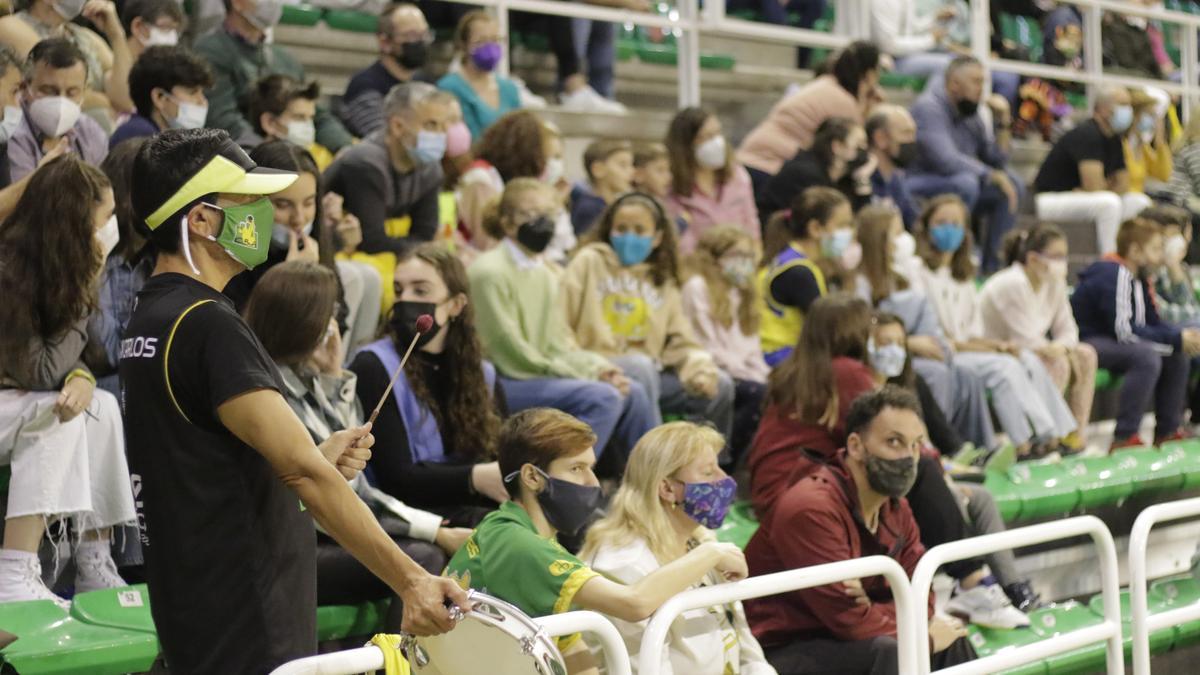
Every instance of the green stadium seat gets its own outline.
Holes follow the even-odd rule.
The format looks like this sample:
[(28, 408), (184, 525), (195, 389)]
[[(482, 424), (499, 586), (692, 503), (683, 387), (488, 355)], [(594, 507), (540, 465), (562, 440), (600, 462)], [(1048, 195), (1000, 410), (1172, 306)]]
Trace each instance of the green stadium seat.
[(376, 15), (353, 11), (341, 10), (328, 10), (324, 16), (325, 22), (330, 28), (354, 32), (375, 34), (378, 27), (378, 19)]
[[(678, 50), (675, 44), (643, 44), (638, 47), (637, 54), (639, 60), (648, 63), (675, 66), (678, 59)], [(700, 65), (702, 69), (715, 70), (732, 70), (736, 64), (736, 60), (732, 55), (714, 54), (702, 54), (700, 56)]]
[(1030, 62), (1041, 62), (1043, 47), (1043, 36), (1041, 28), (1036, 19), (1019, 15), (1001, 14), (1000, 20), (1003, 39), (1010, 41), (1022, 47), (1027, 51)]
[(381, 600), (357, 605), (339, 605), (319, 607), (317, 611), (317, 629), (319, 642), (341, 639), (354, 636), (370, 636), (382, 630), (389, 601)]
[(748, 501), (741, 501), (735, 503), (731, 508), (725, 520), (717, 530), (716, 535), (719, 541), (735, 544), (743, 550), (758, 528), (759, 524)]
[(1109, 371), (1103, 368), (1098, 368), (1096, 373), (1095, 382), (1095, 389), (1100, 390), (1105, 390), (1118, 387), (1122, 378), (1116, 377)]
[(1116, 461), (1117, 471), (1130, 479), (1135, 494), (1151, 494), (1165, 492), (1177, 492), (1182, 486), (1184, 478), (1182, 463), (1175, 458), (1154, 448), (1152, 447), (1122, 449), (1113, 453), (1110, 457)]
[(1116, 503), (1132, 495), (1134, 489), (1130, 476), (1120, 470), (1117, 459), (1111, 455), (1106, 457), (1073, 458), (1062, 461), (1062, 466), (1079, 491), (1079, 508), (1088, 509)]
[(297, 5), (285, 4), (283, 7), (280, 23), (284, 25), (288, 25), (308, 27), (314, 26), (321, 21), (324, 10), (307, 4), (301, 4)]
[[(1074, 601), (1069, 601), (1037, 609), (1030, 613), (1031, 630), (1044, 639), (1098, 624), (1103, 620), (1084, 605)], [(1073, 675), (1077, 673), (1089, 673), (1102, 668), (1105, 657), (1105, 643), (1097, 643), (1080, 649), (1050, 657), (1045, 660), (1048, 672), (1057, 675)]]
[[(1200, 603), (1200, 583), (1193, 577), (1189, 575), (1183, 577), (1171, 578), (1155, 581), (1150, 584), (1148, 596), (1150, 603), (1160, 602), (1163, 610), (1176, 609), (1182, 607)], [(1175, 649), (1200, 642), (1200, 619), (1176, 625)]]
[(1181, 490), (1189, 490), (1200, 486), (1200, 439), (1190, 439), (1192, 440), (1174, 441), (1162, 444), (1161, 450), (1168, 460), (1176, 463), (1183, 477)]
[[(1028, 628), (1023, 628), (1011, 630), (994, 629), (973, 625), (967, 625), (967, 638), (977, 655), (981, 658), (993, 655), (1011, 649), (1035, 643), (1042, 638)], [(1044, 661), (1036, 661), (1017, 668), (1001, 671), (1005, 675), (1045, 675), (1047, 671)]]
[[(1122, 624), (1124, 651), (1126, 658), (1131, 658), (1132, 652), (1132, 642), (1131, 613), (1128, 589), (1120, 589), (1120, 609)], [(1152, 654), (1159, 654), (1170, 650), (1175, 643), (1175, 627), (1169, 627), (1150, 633), (1150, 650)], [(1091, 598), (1088, 603), (1089, 609), (1099, 617), (1103, 617), (1103, 600), (1102, 595), (1098, 593)], [(1161, 598), (1148, 598), (1148, 608), (1150, 614), (1160, 613), (1166, 606)]]
[(1012, 482), (1007, 473), (997, 472), (988, 472), (985, 478), (984, 485), (995, 501), (1001, 515), (1005, 522), (1015, 522), (1021, 514), (1022, 501), (1021, 496), (1021, 488)]
[(893, 72), (885, 72), (880, 75), (880, 85), (886, 88), (911, 90), (918, 93), (923, 91), (927, 78), (903, 75)]
[(88, 624), (156, 634), (156, 628), (151, 614), (148, 590), (145, 584), (130, 587), (101, 590), (78, 594), (73, 598), (70, 614), (75, 620)]
[(28, 675), (116, 675), (150, 670), (158, 656), (159, 648), (156, 636), (149, 633), (88, 624), (78, 621), (48, 600), (0, 604), (0, 625), (20, 638), (0, 652), (0, 657), (18, 672)]
[(1059, 515), (1069, 513), (1079, 504), (1080, 497), (1077, 479), (1068, 473), (1063, 463), (1043, 464), (1021, 462), (1010, 468), (1007, 476), (1018, 489), (1021, 499), (1020, 519), (1027, 520), (1052, 515)]

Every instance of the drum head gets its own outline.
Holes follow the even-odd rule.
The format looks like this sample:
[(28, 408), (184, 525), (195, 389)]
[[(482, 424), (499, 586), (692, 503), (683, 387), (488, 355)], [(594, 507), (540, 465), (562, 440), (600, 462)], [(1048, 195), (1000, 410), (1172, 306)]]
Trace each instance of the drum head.
[(477, 606), (450, 632), (439, 636), (418, 638), (408, 657), (412, 672), (422, 675), (477, 675), (491, 673), (507, 675), (567, 675), (565, 664), (552, 639), (545, 636), (529, 618), (512, 605), (477, 592), (472, 597)]

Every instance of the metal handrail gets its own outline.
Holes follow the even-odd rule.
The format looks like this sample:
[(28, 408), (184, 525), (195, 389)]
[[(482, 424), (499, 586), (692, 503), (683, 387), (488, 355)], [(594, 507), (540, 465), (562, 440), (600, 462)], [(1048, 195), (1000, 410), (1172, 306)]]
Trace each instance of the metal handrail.
[(1119, 595), (1117, 555), (1112, 535), (1102, 521), (1094, 516), (1081, 516), (948, 543), (930, 548), (921, 559), (912, 576), (914, 598), (910, 623), (916, 628), (917, 673), (924, 675), (930, 672), (928, 624), (924, 619), (933, 578), (938, 568), (947, 563), (981, 556), (1000, 551), (1089, 534), (1098, 549), (1105, 620), (1101, 624), (1012, 649), (940, 671), (940, 673), (971, 674), (991, 673), (1070, 651), (1101, 640), (1107, 641), (1107, 675), (1121, 675), (1124, 671)]
[[(631, 671), (629, 657), (622, 638), (612, 623), (600, 614), (589, 611), (574, 611), (531, 619), (544, 629), (548, 637), (557, 637), (579, 633), (587, 633), (598, 637), (605, 657), (609, 675), (630, 675)], [(271, 675), (353, 675), (383, 668), (383, 652), (374, 645), (294, 660), (275, 669)]]
[(1130, 606), (1132, 618), (1133, 668), (1135, 675), (1146, 675), (1150, 673), (1150, 654), (1149, 635), (1152, 631), (1200, 618), (1200, 603), (1175, 609), (1152, 616), (1148, 616), (1147, 561), (1148, 538), (1151, 530), (1156, 524), (1200, 515), (1200, 497), (1151, 505), (1139, 514), (1130, 533), (1129, 544)]
[(899, 673), (916, 673), (914, 642), (917, 635), (909, 617), (914, 609), (909, 581), (902, 567), (894, 560), (885, 556), (871, 556), (791, 570), (686, 591), (673, 597), (661, 606), (650, 620), (643, 634), (638, 659), (640, 675), (656, 675), (660, 672), (663, 647), (672, 623), (684, 612), (849, 580), (882, 575), (888, 580), (895, 603)]

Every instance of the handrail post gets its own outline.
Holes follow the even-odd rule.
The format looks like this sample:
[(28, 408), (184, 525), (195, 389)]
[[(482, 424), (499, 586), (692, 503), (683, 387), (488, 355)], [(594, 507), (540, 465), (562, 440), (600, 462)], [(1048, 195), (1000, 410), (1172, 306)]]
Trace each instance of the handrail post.
[(679, 14), (679, 33), (677, 40), (678, 107), (681, 109), (700, 105), (700, 53), (699, 40), (700, 28), (698, 0), (678, 0), (676, 8)]
[(1094, 110), (1096, 98), (1098, 91), (1098, 85), (1103, 74), (1102, 33), (1102, 8), (1095, 6), (1084, 7), (1083, 18), (1084, 54), (1084, 68), (1088, 78), (1086, 89), (1089, 112)]
[(501, 50), (501, 58), (496, 71), (503, 77), (508, 77), (510, 73), (510, 60), (509, 55), (512, 42), (512, 37), (510, 33), (510, 21), (508, 5), (506, 0), (495, 0), (495, 10), (499, 35), (507, 37), (507, 42), (505, 48)]
[[(1098, 548), (1105, 619), (1104, 624), (1089, 630), (1106, 640), (1107, 671), (1109, 675), (1122, 675), (1124, 667), (1120, 616), (1117, 555), (1112, 535), (1102, 521), (1093, 516), (1081, 516), (948, 543), (930, 548), (921, 559), (912, 575), (913, 598), (911, 623), (917, 632), (915, 643), (918, 673), (924, 675), (930, 673), (930, 646), (928, 640), (928, 624), (921, 609), (928, 604), (934, 573), (946, 563), (980, 556), (995, 552), (1088, 534)], [(988, 672), (1023, 664), (1042, 656), (1068, 651), (1079, 646), (1066, 635), (1050, 639), (1062, 641), (1062, 648), (1056, 651), (1046, 646), (1051, 640), (1009, 651), (954, 668), (955, 672)]]
[(642, 636), (642, 643), (637, 657), (639, 675), (658, 675), (661, 667), (662, 649), (671, 625), (683, 612), (840, 582), (844, 580), (883, 575), (892, 589), (897, 625), (897, 654), (900, 673), (918, 673), (913, 645), (915, 630), (910, 621), (912, 595), (907, 575), (896, 561), (885, 556), (872, 556), (784, 571), (734, 582), (685, 591), (665, 602), (651, 618)]
[(1143, 510), (1137, 518), (1130, 532), (1128, 550), (1129, 560), (1131, 624), (1134, 675), (1147, 675), (1151, 672), (1150, 665), (1148, 594), (1147, 552), (1150, 532), (1156, 524), (1200, 515), (1200, 497), (1153, 505)]

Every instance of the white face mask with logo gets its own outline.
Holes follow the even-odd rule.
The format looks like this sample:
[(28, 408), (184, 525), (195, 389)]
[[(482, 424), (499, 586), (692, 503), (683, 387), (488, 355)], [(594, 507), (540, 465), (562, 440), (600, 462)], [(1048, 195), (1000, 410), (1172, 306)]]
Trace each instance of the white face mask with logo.
[(81, 114), (81, 108), (79, 104), (66, 97), (60, 96), (53, 96), (36, 99), (29, 106), (29, 114), (32, 124), (41, 134), (50, 138), (58, 138), (62, 136), (75, 125)]
[(95, 237), (100, 247), (103, 256), (105, 260), (118, 243), (120, 239), (117, 218), (114, 213), (100, 229), (96, 231)]

